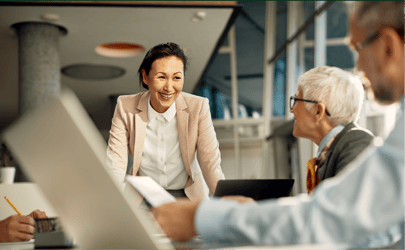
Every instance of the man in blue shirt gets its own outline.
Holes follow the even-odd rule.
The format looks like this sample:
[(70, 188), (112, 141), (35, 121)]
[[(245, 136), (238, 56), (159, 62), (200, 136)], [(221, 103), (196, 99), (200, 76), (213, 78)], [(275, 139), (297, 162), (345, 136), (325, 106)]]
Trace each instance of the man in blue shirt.
[(403, 41), (404, 25), (402, 17), (402, 2), (384, 2), (361, 2), (350, 18), (350, 45), (358, 54), (358, 67), (370, 81), (370, 87), (373, 91), (377, 101), (383, 104), (402, 103), (401, 108), (398, 112), (394, 129), (384, 142), (376, 140), (373, 145), (363, 151), (357, 158), (335, 177), (324, 181), (317, 186), (312, 195), (301, 194), (295, 197), (264, 201), (256, 204), (252, 203), (240, 204), (232, 201), (212, 200), (197, 202), (184, 201), (166, 204), (154, 209), (154, 215), (162, 228), (171, 239), (179, 241), (186, 240), (199, 233), (206, 242), (229, 242), (236, 244), (274, 245), (279, 244), (322, 244), (342, 248), (348, 248), (362, 245), (374, 235), (388, 230), (393, 226), (403, 224), (404, 208), (404, 121), (403, 113), (404, 99), (404, 52)]

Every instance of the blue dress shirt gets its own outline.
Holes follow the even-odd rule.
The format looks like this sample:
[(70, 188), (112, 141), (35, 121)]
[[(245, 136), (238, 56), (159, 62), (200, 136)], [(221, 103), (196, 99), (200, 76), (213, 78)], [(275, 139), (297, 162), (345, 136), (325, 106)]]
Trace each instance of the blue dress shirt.
[(344, 128), (345, 127), (341, 125), (337, 125), (339, 126), (334, 127), (321, 141), (319, 145), (318, 150), (316, 156), (317, 157), (319, 157), (320, 153), (322, 152), (324, 148), (330, 140), (341, 132)]
[(395, 127), (384, 143), (377, 141), (366, 149), (350, 164), (335, 177), (322, 181), (314, 191), (312, 195), (302, 194), (298, 196), (264, 201), (253, 204), (241, 204), (231, 201), (214, 199), (203, 201), (197, 209), (195, 220), (196, 230), (207, 243), (230, 242), (237, 244), (272, 245), (287, 244), (324, 244), (342, 248), (350, 248), (360, 246), (369, 240), (371, 236), (389, 230), (392, 226), (403, 224), (404, 210), (404, 130), (403, 103), (402, 109), (398, 110), (398, 114)]
[[(358, 247), (357, 245), (356, 248), (377, 248), (390, 246), (389, 249), (404, 249), (404, 222), (403, 222), (396, 225), (392, 226), (386, 231), (382, 231), (374, 235), (373, 235), (362, 244), (361, 243)], [(404, 101), (403, 99), (401, 107), (402, 111), (404, 110)]]

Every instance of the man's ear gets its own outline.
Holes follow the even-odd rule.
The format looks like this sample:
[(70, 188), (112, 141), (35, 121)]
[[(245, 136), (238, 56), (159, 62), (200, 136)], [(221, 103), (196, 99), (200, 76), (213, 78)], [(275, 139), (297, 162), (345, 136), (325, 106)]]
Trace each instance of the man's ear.
[(319, 121), (323, 119), (323, 118), (327, 116), (326, 111), (326, 106), (321, 102), (317, 103), (316, 102), (314, 109), (316, 120)]
[(382, 63), (381, 65), (385, 65), (384, 71), (389, 70), (389, 71), (393, 70), (393, 66), (395, 69), (399, 65), (399, 61), (403, 56), (402, 44), (403, 42), (398, 34), (393, 28), (389, 27), (383, 27), (380, 32), (380, 37), (381, 41), (379, 44), (383, 53)]

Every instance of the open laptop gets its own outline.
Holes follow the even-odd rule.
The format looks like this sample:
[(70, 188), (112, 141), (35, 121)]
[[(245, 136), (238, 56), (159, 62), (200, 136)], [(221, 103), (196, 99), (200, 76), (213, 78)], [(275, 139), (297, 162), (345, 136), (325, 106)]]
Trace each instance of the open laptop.
[(65, 89), (59, 98), (28, 114), (24, 115), (3, 132), (3, 138), (24, 171), (40, 188), (45, 196), (57, 212), (64, 228), (70, 236), (74, 237), (74, 242), (79, 248), (88, 249), (123, 248), (130, 249), (175, 249), (170, 241), (164, 235), (155, 222), (146, 216), (144, 212), (137, 207), (140, 197), (136, 192), (127, 192), (121, 191), (117, 182), (109, 175), (105, 161), (106, 143), (75, 95), (71, 90)]
[(237, 180), (220, 180), (217, 185), (214, 196), (219, 197), (230, 195), (242, 195), (248, 197), (250, 197), (256, 201), (261, 200), (291, 196), (290, 195), (294, 183), (294, 179), (239, 179)]

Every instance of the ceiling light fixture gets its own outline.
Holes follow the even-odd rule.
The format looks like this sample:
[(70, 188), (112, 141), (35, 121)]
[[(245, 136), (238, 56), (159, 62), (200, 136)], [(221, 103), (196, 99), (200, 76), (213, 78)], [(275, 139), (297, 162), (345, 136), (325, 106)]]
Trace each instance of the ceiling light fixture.
[(202, 11), (198, 11), (200, 12), (196, 12), (194, 16), (193, 16), (191, 20), (194, 22), (196, 22), (203, 21), (206, 16), (206, 12)]
[(140, 54), (144, 52), (145, 50), (146, 49), (142, 46), (137, 44), (132, 43), (120, 42), (115, 42), (111, 43), (108, 43), (102, 44), (96, 47), (95, 50), (97, 53), (103, 56), (110, 57), (115, 57), (122, 58), (135, 56)]
[(121, 76), (125, 74), (125, 69), (119, 67), (107, 65), (82, 64), (77, 64), (66, 66), (61, 69), (62, 74), (67, 76), (84, 80), (100, 80), (113, 79)]

